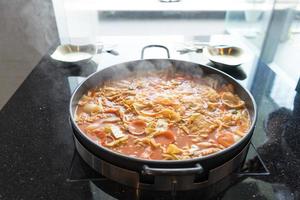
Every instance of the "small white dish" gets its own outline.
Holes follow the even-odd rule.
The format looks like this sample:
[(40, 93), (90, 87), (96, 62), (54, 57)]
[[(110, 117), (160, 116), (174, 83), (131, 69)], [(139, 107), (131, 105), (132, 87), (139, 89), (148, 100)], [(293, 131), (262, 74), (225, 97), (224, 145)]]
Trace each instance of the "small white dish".
[(86, 62), (90, 61), (93, 57), (94, 55), (105, 52), (115, 55), (119, 55), (117, 54), (119, 53), (112, 49), (115, 45), (112, 46), (108, 49), (104, 50), (104, 45), (102, 44), (96, 44), (79, 45), (65, 44), (57, 47), (55, 51), (49, 56), (54, 60), (66, 63), (72, 63), (74, 64), (79, 63)]
[(229, 68), (229, 67), (233, 68), (239, 66), (247, 61), (247, 58), (245, 53), (243, 49), (239, 47), (234, 46), (222, 45), (216, 45), (218, 46), (213, 46), (213, 48), (209, 46), (207, 46), (203, 49), (203, 53), (205, 57), (211, 61), (211, 62), (220, 67), (224, 67)]

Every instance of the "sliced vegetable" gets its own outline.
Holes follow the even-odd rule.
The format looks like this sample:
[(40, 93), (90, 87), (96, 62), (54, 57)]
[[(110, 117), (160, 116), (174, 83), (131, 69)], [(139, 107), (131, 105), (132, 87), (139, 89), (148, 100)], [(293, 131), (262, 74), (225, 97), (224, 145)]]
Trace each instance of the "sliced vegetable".
[(147, 116), (154, 117), (158, 115), (158, 113), (150, 111), (146, 111), (142, 110), (141, 112), (140, 110), (141, 115)]
[(107, 135), (107, 133), (105, 137), (101, 139), (101, 144), (105, 146), (107, 145), (105, 144), (113, 143), (111, 142), (115, 141), (115, 137), (114, 139), (111, 135)]
[(168, 122), (167, 121), (163, 119), (159, 119), (156, 124), (156, 131), (160, 132), (165, 131), (168, 129)]
[(83, 95), (81, 99), (79, 100), (78, 105), (82, 105), (81, 106), (85, 104), (89, 101), (93, 99), (93, 98), (86, 95)]
[(139, 138), (134, 141), (134, 143), (141, 144), (144, 146), (145, 145), (143, 144), (148, 145), (152, 142), (150, 141), (151, 139), (147, 137), (143, 137), (145, 138)]
[(243, 137), (245, 134), (246, 133), (240, 130), (236, 130), (235, 134), (240, 135), (238, 136)]
[(101, 104), (88, 103), (83, 106), (83, 111), (87, 113), (98, 112), (102, 112), (103, 110), (103, 108)]
[(123, 134), (123, 133), (119, 127), (115, 125), (111, 125), (111, 127), (110, 125), (111, 131), (114, 137), (117, 139), (121, 138), (125, 136), (125, 134)]
[(188, 118), (188, 124), (193, 124), (194, 122), (201, 114), (197, 113), (192, 115)]
[(133, 103), (133, 107), (136, 112), (137, 113), (141, 115), (153, 117), (158, 115), (158, 113), (151, 111), (142, 110), (142, 109), (148, 107), (145, 105), (137, 103)]
[(125, 135), (125, 136), (111, 142), (107, 143), (106, 142), (103, 144), (104, 146), (113, 147), (121, 144), (127, 141), (129, 137), (127, 136), (129, 135)]
[(145, 133), (145, 129), (147, 126), (146, 122), (142, 120), (133, 120), (135, 121), (131, 121), (128, 126), (128, 130), (131, 134), (136, 135), (141, 135)]
[(158, 96), (158, 97), (154, 99), (154, 103), (160, 104), (166, 106), (170, 106), (178, 104), (178, 101), (175, 100), (170, 97)]
[(182, 125), (179, 127), (187, 134), (189, 134), (190, 131), (189, 130), (186, 126)]
[(103, 111), (106, 113), (111, 113), (119, 115), (119, 109), (115, 108), (110, 108)]
[(211, 103), (215, 103), (219, 101), (220, 97), (220, 96), (214, 89), (210, 89), (208, 95), (208, 99)]
[(174, 144), (169, 144), (166, 151), (168, 154), (180, 154), (184, 151), (183, 150), (179, 148)]
[(162, 157), (166, 160), (179, 160), (177, 156), (173, 154), (170, 154), (162, 153)]
[(131, 106), (134, 102), (134, 97), (130, 96), (128, 97), (124, 100), (124, 104), (129, 105), (127, 106)]
[(203, 134), (208, 134), (212, 132), (218, 126), (216, 122), (212, 120), (208, 117), (202, 114), (198, 114), (198, 113), (191, 116), (188, 121), (189, 125), (189, 130), (190, 128), (191, 132), (197, 132)]
[(233, 133), (233, 137), (235, 142), (239, 141), (242, 137), (238, 135), (234, 134)]
[(156, 128), (154, 127), (156, 127), (156, 123), (152, 121), (151, 123), (150, 121), (145, 129), (146, 134), (151, 134), (155, 132), (156, 132)]
[(204, 149), (202, 150), (197, 152), (197, 154), (204, 156), (217, 152), (221, 150), (220, 148), (206, 148), (208, 149)]
[(213, 147), (216, 146), (212, 143), (208, 142), (201, 142), (197, 143), (197, 145), (203, 148)]
[(217, 138), (217, 142), (220, 144), (225, 147), (228, 147), (235, 143), (234, 138), (232, 134), (228, 132), (224, 132), (226, 133), (221, 133)]
[(241, 100), (238, 96), (233, 94), (230, 92), (224, 92), (222, 95), (222, 102), (226, 105), (231, 108), (239, 108), (243, 106), (244, 106), (245, 102)]
[(169, 144), (174, 142), (175, 140), (175, 135), (173, 131), (169, 130), (161, 132), (155, 136), (155, 140), (157, 143), (164, 144)]
[(102, 119), (101, 122), (104, 123), (112, 123), (119, 122), (121, 119), (118, 117), (107, 117), (109, 118)]
[(152, 147), (156, 148), (160, 146), (160, 144), (159, 143), (155, 143), (157, 142), (152, 138), (151, 140), (150, 138), (150, 143), (152, 146)]
[(155, 119), (152, 117), (139, 115), (139, 116), (136, 117), (140, 120), (142, 120), (146, 122), (151, 122)]
[(108, 134), (112, 133), (111, 132), (111, 128), (109, 124), (107, 125), (105, 125), (103, 131)]
[(85, 130), (90, 131), (91, 131), (100, 127), (100, 124), (96, 122), (94, 123), (93, 123), (89, 125), (85, 128)]
[(166, 109), (162, 110), (159, 114), (160, 114), (164, 117), (169, 119), (173, 121), (180, 121), (181, 118), (179, 113), (176, 112), (172, 110), (168, 109)]

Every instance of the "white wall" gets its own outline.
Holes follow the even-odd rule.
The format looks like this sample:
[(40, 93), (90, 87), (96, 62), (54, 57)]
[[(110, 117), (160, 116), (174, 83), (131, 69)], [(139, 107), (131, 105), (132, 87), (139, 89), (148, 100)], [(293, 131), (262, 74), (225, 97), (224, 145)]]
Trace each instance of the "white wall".
[(25, 1), (19, 0), (10, 1), (0, 0), (0, 81), (0, 110), (7, 101), (27, 76), (43, 55), (47, 52), (50, 47), (57, 39), (57, 32), (52, 5), (52, 1), (28, 0)]

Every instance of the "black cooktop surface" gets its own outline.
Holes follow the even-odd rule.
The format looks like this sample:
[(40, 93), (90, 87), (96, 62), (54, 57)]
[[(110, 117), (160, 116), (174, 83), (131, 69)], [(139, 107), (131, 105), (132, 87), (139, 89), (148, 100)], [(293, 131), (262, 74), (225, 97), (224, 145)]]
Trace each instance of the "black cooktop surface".
[(96, 195), (100, 199), (170, 199), (179, 199), (183, 198), (194, 199), (199, 199), (200, 195), (204, 199), (222, 199), (226, 190), (232, 186), (252, 177), (253, 178), (262, 176), (266, 176), (271, 175), (261, 159), (254, 146), (251, 144), (244, 164), (239, 172), (234, 173), (230, 176), (226, 178), (219, 183), (214, 185), (205, 191), (196, 190), (184, 192), (175, 191), (169, 192), (156, 192), (144, 190), (139, 190), (122, 185), (108, 179), (102, 176), (91, 168), (85, 162), (79, 155), (75, 149), (70, 167), (67, 182), (73, 183), (88, 182), (93, 189), (95, 197)]
[[(0, 199), (151, 199), (188, 199), (189, 193), (178, 193), (174, 194), (166, 193), (159, 195), (153, 192), (141, 192), (112, 182), (94, 172), (82, 161), (75, 151), (71, 128), (69, 122), (68, 105), (71, 91), (69, 85), (70, 76), (86, 76), (97, 70), (98, 66), (93, 62), (80, 66), (63, 65), (50, 61), (49, 56), (45, 56), (39, 63), (0, 112), (0, 125), (1, 129), (0, 140)], [(253, 95), (258, 105), (258, 120), (252, 140), (254, 147), (252, 156), (247, 165), (249, 174), (234, 179), (230, 187), (220, 194), (216, 195), (218, 199), (237, 199), (241, 200), (256, 199), (262, 200), (277, 199), (300, 199), (300, 154), (298, 146), (300, 142), (300, 119), (300, 96), (286, 81), (276, 74), (265, 65), (260, 63), (252, 75), (248, 74), (238, 79), (242, 82), (252, 77), (251, 84), (247, 86)], [(205, 199), (201, 194), (193, 193), (193, 199)], [(260, 156), (270, 173), (264, 168), (257, 155)], [(217, 193), (218, 190), (211, 189), (211, 193)]]

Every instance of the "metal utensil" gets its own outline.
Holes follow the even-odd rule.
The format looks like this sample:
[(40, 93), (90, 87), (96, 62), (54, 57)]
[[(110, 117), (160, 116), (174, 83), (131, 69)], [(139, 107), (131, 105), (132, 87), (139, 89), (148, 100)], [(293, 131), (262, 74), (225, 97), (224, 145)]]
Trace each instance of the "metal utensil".
[(115, 46), (109, 46), (111, 47), (105, 49), (104, 45), (102, 44), (94, 44), (80, 45), (64, 44), (66, 45), (61, 45), (57, 47), (55, 51), (51, 54), (51, 58), (58, 61), (69, 63), (87, 62), (88, 61), (92, 59), (94, 55), (105, 52), (109, 53), (113, 55), (119, 55), (119, 53), (112, 48)]

